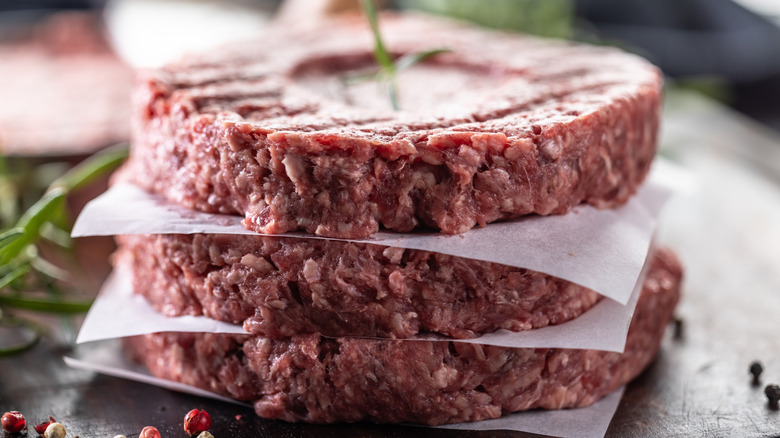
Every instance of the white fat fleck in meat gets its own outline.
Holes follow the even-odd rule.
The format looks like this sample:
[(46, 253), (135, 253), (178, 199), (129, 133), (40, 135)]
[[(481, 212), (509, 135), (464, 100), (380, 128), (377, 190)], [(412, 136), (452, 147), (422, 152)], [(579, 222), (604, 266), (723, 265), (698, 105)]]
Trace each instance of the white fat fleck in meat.
[(286, 173), (292, 182), (296, 184), (296, 186), (304, 182), (303, 180), (304, 172), (305, 172), (303, 162), (301, 157), (291, 154), (287, 154), (282, 161), (283, 165), (284, 163)]
[(443, 364), (441, 367), (434, 371), (432, 375), (433, 379), (434, 386), (437, 388), (444, 388), (448, 386), (450, 382), (456, 379), (458, 373), (456, 369), (449, 367)]
[(343, 235), (353, 229), (353, 224), (349, 223), (345, 223), (343, 222), (338, 224), (337, 228), (340, 235)]
[(320, 205), (328, 207), (331, 203), (331, 200), (330, 193), (326, 191), (324, 191), (319, 193), (316, 197), (317, 200)]
[(302, 272), (303, 276), (307, 282), (311, 283), (315, 283), (320, 281), (321, 277), (320, 268), (319, 264), (312, 259), (307, 259), (304, 263)]
[(282, 310), (286, 309), (287, 305), (285, 301), (281, 300), (275, 300), (267, 302), (267, 305), (273, 308), (278, 310)]
[(312, 304), (315, 309), (326, 309), (330, 308), (325, 291), (321, 291), (317, 289), (312, 289), (311, 300), (312, 300)]
[(465, 146), (461, 146), (458, 150), (458, 156), (461, 161), (466, 165), (470, 167), (475, 168), (480, 165), (482, 155), (476, 150), (470, 147)]
[(458, 410), (463, 411), (469, 408), (470, 404), (468, 400), (465, 396), (461, 395), (458, 395), (454, 400), (454, 405)]
[(232, 284), (241, 284), (245, 282), (247, 273), (243, 270), (233, 269), (229, 271), (226, 277), (227, 281)]
[(502, 210), (505, 211), (509, 211), (513, 208), (514, 204), (513, 200), (510, 198), (505, 198), (500, 201)]
[(509, 352), (500, 350), (496, 350), (486, 358), (487, 363), (490, 365), (490, 369), (495, 372), (499, 370), (509, 359)]
[(267, 273), (275, 269), (274, 268), (273, 265), (267, 260), (263, 257), (259, 257), (255, 255), (250, 253), (245, 255), (241, 258), (241, 264), (251, 268), (261, 273)]
[(405, 249), (397, 247), (388, 247), (383, 250), (383, 256), (389, 259), (390, 263), (397, 264), (401, 262)]
[(415, 320), (418, 316), (418, 314), (414, 312), (409, 312), (405, 314), (398, 313), (393, 316), (391, 325), (400, 333), (407, 333), (410, 322)]
[(452, 281), (454, 278), (454, 272), (453, 267), (445, 264), (439, 267), (439, 269), (436, 275), (441, 281), (446, 282)]
[(441, 152), (433, 150), (429, 148), (425, 148), (420, 151), (420, 158), (426, 163), (436, 166), (442, 165), (444, 162), (443, 155)]
[(563, 150), (563, 142), (561, 137), (557, 136), (556, 137), (548, 138), (543, 141), (540, 146), (540, 151), (543, 156), (551, 160), (557, 160), (561, 157)]
[(436, 185), (436, 180), (435, 175), (431, 172), (420, 172), (417, 177), (414, 186), (417, 189), (424, 189), (432, 187)]
[(249, 188), (251, 184), (251, 179), (252, 181), (251, 174), (245, 169), (240, 171), (239, 171), (238, 175), (234, 178), (235, 183), (238, 188), (243, 190)]
[(220, 259), (222, 254), (221, 248), (216, 245), (211, 245), (209, 248), (209, 256), (211, 261), (216, 261)]
[(564, 351), (560, 351), (550, 357), (548, 361), (547, 366), (549, 372), (554, 373), (561, 369), (566, 367), (569, 361), (569, 355)]
[(389, 284), (390, 288), (393, 293), (398, 296), (403, 296), (406, 292), (405, 282), (405, 278), (403, 274), (399, 271), (394, 271), (388, 276)]

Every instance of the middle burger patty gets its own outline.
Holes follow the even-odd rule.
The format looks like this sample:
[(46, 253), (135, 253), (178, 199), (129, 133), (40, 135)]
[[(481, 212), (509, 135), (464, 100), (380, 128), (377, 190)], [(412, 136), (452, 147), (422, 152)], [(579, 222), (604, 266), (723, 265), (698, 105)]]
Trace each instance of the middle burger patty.
[(587, 288), (540, 272), (494, 263), (426, 251), (331, 240), (235, 235), (194, 234), (190, 235), (118, 235), (117, 263), (131, 267), (135, 292), (144, 296), (159, 311), (167, 315), (202, 315), (219, 320), (242, 325), (248, 332), (272, 338), (319, 332), (326, 336), (372, 336), (405, 338), (425, 331), (462, 339), (501, 329), (519, 331), (562, 323), (581, 315), (601, 299), (601, 295)]

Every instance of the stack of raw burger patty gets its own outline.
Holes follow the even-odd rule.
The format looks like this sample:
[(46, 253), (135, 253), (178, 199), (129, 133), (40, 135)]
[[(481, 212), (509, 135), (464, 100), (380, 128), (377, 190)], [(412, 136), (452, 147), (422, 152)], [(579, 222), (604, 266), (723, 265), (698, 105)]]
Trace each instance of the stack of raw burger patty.
[[(655, 153), (662, 79), (658, 71), (643, 60), (619, 51), (483, 31), (429, 18), (387, 15), (382, 18), (382, 32), (395, 56), (442, 46), (452, 50), (401, 73), (397, 80), (402, 110), (394, 113), (376, 81), (347, 85), (343, 78), (374, 67), (371, 36), (364, 17), (346, 17), (315, 30), (275, 30), (260, 41), (234, 46), (144, 74), (137, 85), (132, 155), (118, 177), (194, 210), (244, 215), (246, 228), (271, 235), (297, 230), (329, 238), (365, 238), (382, 228), (402, 232), (421, 229), (455, 235), (494, 221), (530, 214), (564, 214), (581, 202), (604, 208), (619, 206), (633, 194), (646, 175)], [(681, 267), (672, 252), (661, 248), (653, 256), (623, 353), (543, 348), (518, 349), (443, 341), (400, 339), (430, 333), (464, 339), (503, 328), (518, 331), (562, 323), (585, 312), (602, 298), (593, 290), (538, 272), (436, 253), (334, 239), (196, 234), (119, 236), (118, 262), (134, 269), (134, 290), (166, 315), (195, 314), (243, 325), (249, 335), (163, 333), (130, 338), (126, 348), (154, 374), (252, 402), (261, 417), (320, 423), (363, 420), (436, 424), (496, 418), (504, 413), (537, 408), (553, 409), (587, 406), (635, 377), (653, 358), (678, 298)]]

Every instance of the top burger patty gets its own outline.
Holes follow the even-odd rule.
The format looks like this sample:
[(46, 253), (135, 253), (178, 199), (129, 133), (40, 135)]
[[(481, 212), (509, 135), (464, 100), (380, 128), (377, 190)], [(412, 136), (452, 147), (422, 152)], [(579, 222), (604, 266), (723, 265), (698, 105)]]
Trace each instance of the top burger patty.
[(188, 207), (203, 211), (246, 215), (245, 227), (269, 234), (300, 230), (325, 236), (355, 238), (369, 236), (381, 227), (404, 232), (423, 226), (458, 234), (478, 225), (531, 213), (560, 215), (582, 201), (604, 208), (624, 203), (645, 177), (655, 152), (662, 78), (658, 70), (640, 58), (615, 50), (485, 31), (431, 18), (389, 15), (382, 17), (382, 30), (394, 55), (444, 46), (451, 50), (399, 74), (401, 112), (390, 110), (387, 97), (373, 80), (349, 86), (345, 78), (374, 67), (371, 36), (363, 19), (353, 16), (325, 23), (318, 29), (277, 29), (258, 40), (234, 45), (142, 75), (136, 88), (132, 155), (121, 177)]

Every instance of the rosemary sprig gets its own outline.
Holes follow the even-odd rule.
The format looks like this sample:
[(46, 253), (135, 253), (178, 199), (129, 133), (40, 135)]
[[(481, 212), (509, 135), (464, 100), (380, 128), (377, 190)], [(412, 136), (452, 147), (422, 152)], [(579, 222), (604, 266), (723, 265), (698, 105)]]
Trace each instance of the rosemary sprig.
[(91, 183), (98, 178), (119, 166), (128, 156), (128, 144), (120, 144), (113, 147), (109, 148), (97, 153), (79, 164), (54, 181), (51, 185), (52, 188), (62, 188), (68, 193), (79, 189)]
[(396, 78), (399, 73), (434, 56), (451, 51), (446, 48), (438, 48), (405, 55), (395, 61), (385, 46), (380, 32), (376, 7), (373, 0), (361, 0), (361, 5), (370, 25), (374, 39), (374, 46), (373, 55), (379, 67), (378, 72), (365, 75), (355, 76), (347, 79), (347, 83), (352, 83), (372, 78), (380, 84), (384, 84), (387, 88), (388, 94), (392, 107), (396, 111), (400, 110)]
[[(30, 341), (10, 347), (0, 349), (0, 357), (25, 351), (35, 345), (44, 332), (43, 328), (29, 320), (9, 313), (13, 309), (62, 315), (69, 315), (86, 312), (91, 304), (91, 300), (68, 299), (60, 285), (70, 286), (71, 278), (65, 270), (43, 258), (38, 246), (44, 243), (50, 243), (72, 257), (69, 234), (70, 225), (65, 201), (68, 195), (86, 186), (118, 166), (127, 157), (128, 149), (126, 143), (97, 153), (58, 177), (49, 185), (42, 197), (19, 216), (10, 228), (0, 231), (0, 325), (26, 328), (34, 333)], [(3, 166), (0, 173), (0, 184), (10, 185), (7, 167)], [(18, 195), (20, 191), (8, 190)]]
[(0, 306), (5, 306), (40, 312), (58, 314), (78, 314), (88, 311), (93, 301), (80, 300), (78, 301), (70, 300), (65, 300), (50, 298), (28, 298), (0, 295)]
[(61, 188), (56, 188), (45, 193), (43, 197), (24, 213), (20, 219), (16, 223), (14, 230), (21, 230), (21, 234), (16, 234), (14, 238), (8, 240), (6, 245), (0, 246), (0, 264), (5, 265), (9, 263), (14, 259), (20, 256), (23, 251), (27, 247), (40, 237), (40, 229), (43, 224), (51, 220), (61, 213), (65, 196), (65, 191)]
[(401, 57), (395, 62), (394, 66), (396, 73), (402, 72), (403, 71), (434, 56), (444, 53), (450, 52), (452, 50), (445, 48), (437, 48), (415, 53), (407, 54)]
[(4, 248), (7, 245), (9, 245), (17, 240), (26, 233), (23, 228), (12, 228), (0, 234), (0, 248)]
[(393, 61), (391, 56), (385, 47), (383, 42), (379, 28), (377, 11), (373, 0), (362, 0), (361, 3), (363, 9), (368, 19), (374, 38), (374, 56), (381, 69), (391, 71), (394, 69)]
[(24, 275), (28, 273), (30, 269), (29, 265), (23, 265), (14, 269), (0, 278), (0, 290), (10, 285)]

